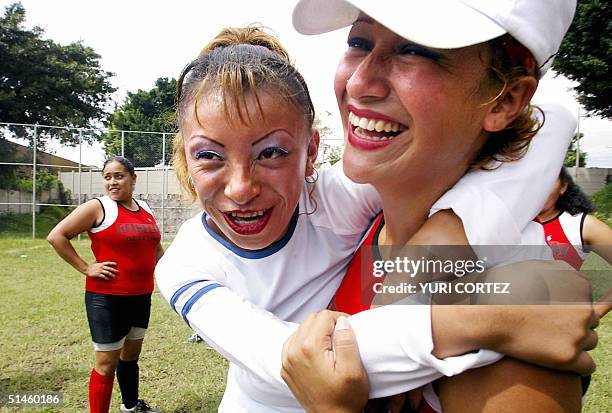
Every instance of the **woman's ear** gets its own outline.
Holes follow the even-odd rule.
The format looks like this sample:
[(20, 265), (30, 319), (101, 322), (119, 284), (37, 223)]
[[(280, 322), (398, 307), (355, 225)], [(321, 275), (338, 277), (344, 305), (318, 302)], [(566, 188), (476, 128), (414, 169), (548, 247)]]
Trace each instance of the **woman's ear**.
[(318, 129), (313, 129), (313, 132), (310, 138), (307, 149), (307, 156), (305, 173), (305, 177), (308, 177), (314, 174), (315, 166), (316, 161), (318, 154), (320, 139), (320, 135)]
[(512, 121), (518, 117), (523, 110), (529, 103), (537, 87), (538, 83), (537, 78), (530, 76), (522, 76), (506, 86), (498, 98), (493, 103), (488, 113), (484, 119), (483, 128), (489, 132), (496, 132), (505, 129)]

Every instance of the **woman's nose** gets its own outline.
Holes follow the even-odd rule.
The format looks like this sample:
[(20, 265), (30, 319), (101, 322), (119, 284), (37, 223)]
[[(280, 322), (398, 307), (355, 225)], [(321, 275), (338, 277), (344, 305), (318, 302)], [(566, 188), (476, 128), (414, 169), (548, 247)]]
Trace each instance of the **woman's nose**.
[(386, 76), (388, 71), (386, 66), (387, 62), (379, 56), (375, 55), (374, 53), (370, 53), (357, 65), (347, 81), (346, 89), (349, 96), (354, 99), (359, 100), (371, 100), (383, 98), (389, 93), (389, 88)]
[(248, 203), (260, 193), (260, 186), (255, 178), (252, 170), (248, 167), (236, 167), (232, 169), (231, 174), (225, 188), (224, 195), (240, 206)]

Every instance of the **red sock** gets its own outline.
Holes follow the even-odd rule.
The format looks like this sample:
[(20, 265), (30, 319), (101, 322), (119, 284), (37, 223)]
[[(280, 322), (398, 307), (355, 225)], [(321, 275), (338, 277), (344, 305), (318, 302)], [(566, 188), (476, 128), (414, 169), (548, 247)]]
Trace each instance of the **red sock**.
[(92, 369), (89, 384), (89, 395), (90, 413), (108, 413), (110, 405), (111, 397), (113, 388), (114, 374), (110, 376), (105, 376), (101, 375), (94, 369)]

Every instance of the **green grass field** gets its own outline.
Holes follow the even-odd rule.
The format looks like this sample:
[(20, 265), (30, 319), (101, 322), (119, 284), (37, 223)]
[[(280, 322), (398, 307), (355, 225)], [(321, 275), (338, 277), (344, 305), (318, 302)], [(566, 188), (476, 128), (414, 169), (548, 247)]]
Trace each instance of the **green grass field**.
[[(31, 391), (43, 392), (58, 391), (63, 393), (64, 405), (59, 408), (30, 409), (0, 408), (1, 412), (17, 411), (46, 412), (87, 412), (87, 382), (93, 362), (93, 353), (83, 303), (84, 278), (61, 260), (44, 240), (19, 239), (0, 236), (0, 313), (2, 317), (2, 327), (0, 331), (0, 392)], [(227, 362), (216, 353), (202, 344), (184, 344), (191, 332), (171, 310), (157, 291), (153, 296), (152, 317), (141, 360), (141, 395), (167, 413), (214, 412), (223, 392)], [(598, 363), (598, 370), (594, 376), (585, 413), (600, 413), (609, 411), (612, 404), (612, 321), (609, 316), (599, 328), (600, 345), (592, 354)], [(88, 239), (74, 243), (81, 255), (91, 260)], [(110, 411), (117, 411), (121, 400), (116, 383)], [(587, 265), (592, 270), (601, 268), (602, 263), (595, 260)]]

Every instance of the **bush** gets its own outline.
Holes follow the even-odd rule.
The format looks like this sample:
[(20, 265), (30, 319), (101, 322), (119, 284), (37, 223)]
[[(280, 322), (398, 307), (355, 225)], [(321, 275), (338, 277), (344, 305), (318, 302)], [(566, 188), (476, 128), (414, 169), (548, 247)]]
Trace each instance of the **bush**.
[(595, 215), (600, 219), (608, 224), (612, 226), (612, 183), (608, 183), (604, 188), (597, 192), (592, 195), (592, 201), (596, 209)]
[[(54, 187), (60, 182), (58, 177), (53, 173), (43, 169), (38, 171), (37, 170), (36, 183), (36, 189), (37, 193), (41, 193), (42, 191), (49, 190)], [(18, 189), (24, 192), (32, 192), (32, 178), (22, 178), (17, 181)]]
[[(6, 214), (0, 214), (0, 238), (11, 237), (23, 237), (27, 238), (31, 236), (32, 232), (32, 213), (8, 213)], [(44, 238), (57, 223), (70, 213), (71, 208), (51, 206), (41, 207), (40, 212), (36, 214), (36, 238)]]

